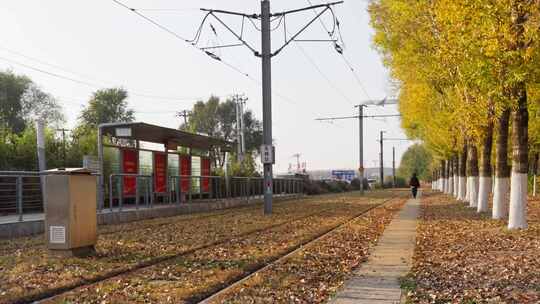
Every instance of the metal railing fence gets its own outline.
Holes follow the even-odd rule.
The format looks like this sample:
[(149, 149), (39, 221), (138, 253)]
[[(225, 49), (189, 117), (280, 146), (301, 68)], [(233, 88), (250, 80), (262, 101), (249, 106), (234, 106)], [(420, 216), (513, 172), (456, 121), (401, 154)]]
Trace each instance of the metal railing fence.
[(38, 213), (43, 211), (43, 207), (41, 191), (41, 185), (39, 172), (25, 171), (0, 171), (0, 215), (18, 215), (18, 220), (23, 221), (25, 213)]
[[(116, 173), (109, 175), (105, 191), (106, 195), (104, 200), (97, 203), (98, 212), (112, 212), (121, 211), (125, 208), (152, 208), (157, 205), (180, 205), (184, 203), (209, 202), (230, 199), (239, 199), (249, 201), (253, 199), (261, 198), (264, 194), (264, 183), (262, 178), (256, 177), (230, 177), (228, 181), (222, 176), (208, 176), (180, 175), (167, 177), (165, 192), (157, 193), (154, 188), (154, 175), (126, 174)], [(32, 171), (0, 171), (0, 216), (11, 215), (17, 215), (19, 221), (24, 221), (24, 214), (40, 213), (44, 211), (40, 172)], [(274, 195), (299, 195), (303, 193), (305, 180), (297, 178), (275, 178), (273, 184)], [(125, 191), (123, 180), (130, 177), (135, 185), (130, 193)]]

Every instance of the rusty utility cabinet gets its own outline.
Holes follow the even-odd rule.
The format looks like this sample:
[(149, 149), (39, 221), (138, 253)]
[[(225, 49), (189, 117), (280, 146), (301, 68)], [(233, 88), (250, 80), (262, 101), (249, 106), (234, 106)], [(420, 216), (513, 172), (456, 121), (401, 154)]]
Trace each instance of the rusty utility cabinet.
[(97, 179), (88, 169), (71, 168), (73, 169), (57, 169), (48, 171), (45, 180), (45, 236), (48, 249), (52, 252), (70, 256), (82, 256), (92, 254), (97, 240), (96, 188), (97, 184)]

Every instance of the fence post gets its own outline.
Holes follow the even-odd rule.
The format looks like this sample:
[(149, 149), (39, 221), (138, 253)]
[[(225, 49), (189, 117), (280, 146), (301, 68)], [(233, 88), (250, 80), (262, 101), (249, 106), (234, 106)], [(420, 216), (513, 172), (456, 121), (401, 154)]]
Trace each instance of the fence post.
[(246, 188), (247, 196), (247, 201), (249, 204), (249, 201), (251, 193), (251, 180), (248, 176), (247, 183), (247, 190)]
[(188, 179), (189, 181), (188, 198), (188, 202), (191, 203), (192, 199), (192, 177), (190, 174)]
[(149, 209), (151, 197), (150, 196), (150, 191), (148, 182), (148, 178), (146, 177), (144, 177), (144, 181), (145, 197), (145, 207)]
[(136, 185), (136, 194), (135, 192), (136, 197), (135, 202), (136, 206), (136, 210), (140, 209), (139, 208), (139, 185), (138, 180), (139, 182), (139, 176), (136, 176), (135, 181), (136, 179), (135, 187)]
[(181, 201), (181, 195), (180, 190), (181, 186), (180, 185), (180, 181), (179, 177), (175, 177), (174, 179), (175, 181), (176, 197), (177, 203), (180, 207)]
[(118, 196), (118, 201), (119, 211), (122, 211), (123, 199), (123, 185), (124, 177), (122, 177), (118, 187), (119, 191)]
[(152, 174), (148, 182), (150, 193), (150, 208), (153, 208), (154, 204), (154, 193), (153, 182), (154, 178)]
[(23, 181), (22, 176), (18, 176), (16, 180), (16, 190), (17, 194), (16, 196), (17, 208), (17, 212), (19, 216), (19, 222), (23, 222)]
[(112, 214), (113, 210), (113, 183), (114, 175), (111, 174), (109, 177), (109, 208)]

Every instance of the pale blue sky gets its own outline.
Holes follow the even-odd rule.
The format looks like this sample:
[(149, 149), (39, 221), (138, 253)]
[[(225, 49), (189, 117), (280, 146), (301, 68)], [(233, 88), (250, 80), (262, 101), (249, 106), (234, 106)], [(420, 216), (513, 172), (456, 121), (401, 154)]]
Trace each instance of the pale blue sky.
[[(262, 119), (261, 89), (258, 83), (211, 59), (201, 52), (161, 30), (110, 0), (79, 1), (67, 0), (4, 0), (0, 5), (0, 70), (10, 69), (29, 76), (46, 91), (57, 97), (64, 108), (68, 120), (67, 127), (73, 127), (82, 106), (96, 87), (124, 86), (131, 93), (130, 106), (135, 109), (137, 120), (172, 127), (179, 126), (179, 119), (174, 116), (176, 111), (190, 108), (197, 98), (213, 94), (225, 96), (235, 93), (244, 93), (249, 97), (248, 106)], [(326, 43), (303, 43), (299, 46), (293, 43), (273, 60), (273, 100), (274, 134), (277, 152), (276, 172), (284, 172), (294, 161), (293, 154), (300, 153), (310, 169), (358, 168), (358, 128), (356, 120), (323, 123), (313, 120), (318, 117), (351, 115), (355, 113), (353, 105), (369, 98), (380, 99), (391, 93), (388, 74), (375, 50), (371, 47), (372, 31), (369, 25), (366, 1), (349, 0), (336, 8), (345, 43), (345, 56), (353, 65), (360, 81), (366, 90), (366, 94), (333, 46)], [(187, 39), (193, 36), (203, 14), (197, 8), (202, 7), (223, 9), (254, 13), (259, 11), (260, 2), (251, 0), (219, 1), (123, 0), (130, 7), (151, 9), (159, 8), (180, 9), (176, 11), (141, 11)], [(380, 130), (387, 130), (388, 137), (404, 137), (396, 117), (383, 120), (367, 120), (365, 128), (365, 167), (372, 167), (378, 159), (379, 147), (376, 141)], [(260, 81), (260, 61), (244, 48), (221, 50), (220, 57)], [(206, 30), (202, 43), (234, 42), (217, 21), (212, 21), (218, 32), (219, 41)], [(307, 0), (272, 0), (272, 11), (278, 11), (306, 6)], [(388, 142), (385, 151), (385, 166), (391, 166), (391, 146), (396, 145), (398, 159), (408, 146), (406, 142)], [(5, 60), (11, 60), (92, 84), (87, 85), (57, 78)], [(312, 11), (286, 19), (289, 31), (293, 32), (297, 26), (313, 17)], [(327, 36), (320, 23), (314, 23), (302, 38), (307, 39), (323, 39)], [(397, 113), (395, 105), (383, 109), (367, 108), (367, 114)], [(258, 33), (252, 27), (245, 37), (255, 45), (259, 44)], [(283, 33), (275, 32), (273, 43), (276, 48), (283, 42)], [(227, 18), (228, 22), (238, 27), (241, 20), (237, 18)], [(175, 99), (149, 98), (141, 95), (158, 95)], [(11, 51), (44, 61), (33, 61)], [(48, 66), (42, 62), (56, 65), (64, 69)], [(330, 18), (324, 18), (325, 23), (330, 25)], [(310, 0), (315, 4), (322, 3), (318, 0)]]

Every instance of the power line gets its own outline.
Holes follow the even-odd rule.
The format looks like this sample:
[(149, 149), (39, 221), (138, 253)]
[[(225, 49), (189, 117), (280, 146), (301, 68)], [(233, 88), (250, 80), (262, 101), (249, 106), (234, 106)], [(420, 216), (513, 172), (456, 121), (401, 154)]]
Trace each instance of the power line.
[(65, 76), (52, 72), (48, 71), (32, 66), (13, 60), (2, 57), (0, 57), (0, 61), (1, 60), (14, 64), (42, 73), (55, 77), (70, 81), (84, 85), (91, 87), (95, 87), (100, 88), (103, 87), (97, 84), (88, 82)]
[[(360, 87), (368, 99), (372, 99), (371, 98), (362, 82), (357, 74), (355, 69), (350, 62), (345, 56), (342, 52), (338, 52), (341, 56), (344, 62), (351, 72), (357, 83)], [(331, 33), (327, 27), (321, 19), (319, 19), (319, 21), (321, 25), (327, 33), (331, 36)], [(343, 45), (345, 44), (341, 35), (341, 31), (339, 31), (341, 41)], [(305, 0), (309, 3), (307, 4), (313, 5), (311, 0)], [(312, 9), (316, 15), (317, 13), (316, 9)], [(339, 29), (339, 21), (338, 23), (338, 31)]]
[(137, 11), (141, 11), (158, 12), (182, 12), (193, 11), (197, 11), (200, 9), (198, 8), (138, 8)]
[[(64, 67), (41, 60), (4, 47), (0, 47), (1, 48), (11, 53), (53, 68), (88, 79), (98, 80), (101, 83), (86, 81), (66, 76), (23, 63), (15, 60), (2, 57), (0, 59), (29, 69), (55, 77), (70, 81), (87, 86), (100, 89), (110, 86), (122, 86), (108, 81), (103, 81), (91, 76), (81, 73), (73, 71)], [(200, 97), (185, 97), (163, 96), (150, 94), (129, 90), (131, 95), (140, 97), (158, 99), (178, 101), (181, 100), (192, 100)]]
[[(359, 117), (357, 114), (356, 116), (352, 116), (334, 117), (330, 117), (318, 118), (314, 120), (321, 121), (326, 121), (341, 120), (359, 118)], [(365, 118), (370, 118), (389, 117), (401, 117), (401, 115), (399, 114), (384, 114), (382, 115), (363, 115), (360, 117)]]
[[(194, 44), (192, 40), (187, 39), (179, 35), (175, 32), (164, 26), (152, 19), (137, 11), (139, 10), (128, 6), (117, 0), (112, 0), (112, 1), (125, 8), (131, 11), (152, 24), (172, 35), (176, 38), (201, 51), (212, 58), (238, 73), (241, 74), (256, 83), (260, 86), (262, 86), (262, 82), (248, 74), (244, 72), (235, 66), (229, 63), (218, 57), (214, 54), (202, 48), (198, 47)], [(274, 92), (275, 95), (280, 97), (284, 101), (289, 102), (287, 103), (297, 104), (296, 102), (292, 101), (292, 99), (285, 96), (276, 92)], [(204, 23), (205, 18), (198, 31), (199, 32), (201, 28)], [(196, 35), (196, 39), (199, 34)]]
[(148, 22), (149, 22), (155, 26), (168, 33), (174, 37), (195, 48), (198, 50), (203, 52), (212, 58), (224, 64), (224, 65), (250, 79), (254, 80), (249, 74), (244, 72), (238, 68), (224, 61), (210, 52), (202, 49), (193, 44), (192, 41), (181, 36), (177, 33), (165, 26), (152, 19), (141, 13), (136, 9), (132, 8), (117, 0), (111, 0), (121, 6), (131, 11)]
[(346, 100), (350, 103), (353, 104), (353, 103), (342, 90), (337, 87), (330, 79), (326, 74), (324, 74), (320, 68), (316, 63), (307, 53), (301, 45), (300, 46), (298, 42), (295, 42), (295, 44), (303, 54), (314, 67), (322, 77), (326, 80), (328, 84)]
[(362, 82), (356, 72), (356, 71), (352, 65), (345, 56), (346, 55), (341, 54), (341, 56), (345, 63), (348, 67), (353, 75), (356, 81), (361, 88), (368, 99), (372, 99), (371, 98)]

